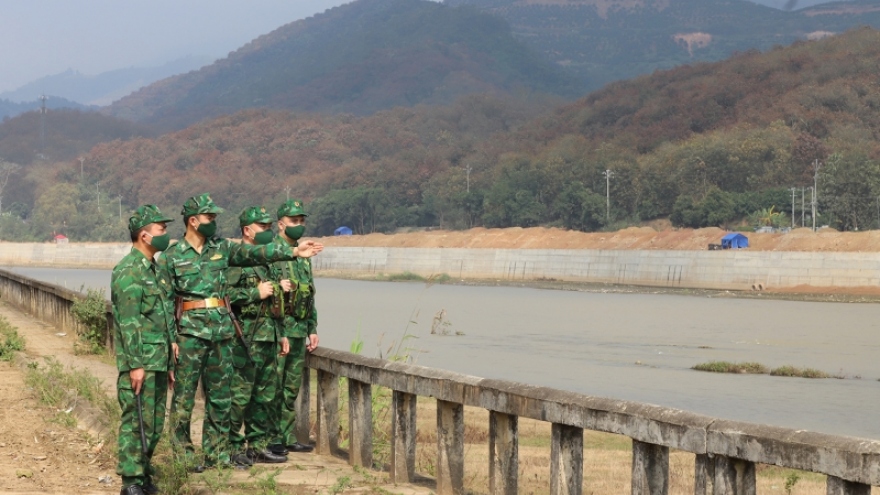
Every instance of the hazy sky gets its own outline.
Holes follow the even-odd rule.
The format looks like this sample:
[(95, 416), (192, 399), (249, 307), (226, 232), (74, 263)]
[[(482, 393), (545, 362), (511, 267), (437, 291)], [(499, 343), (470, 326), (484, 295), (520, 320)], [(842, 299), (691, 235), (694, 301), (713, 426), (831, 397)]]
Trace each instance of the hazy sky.
[[(15, 89), (38, 78), (74, 69), (86, 74), (95, 74), (119, 68), (157, 66), (190, 55), (220, 58), (258, 36), (288, 23), (345, 3), (349, 0), (17, 0), (3, 0), (0, 16), (0, 92)], [(791, 0), (752, 0), (760, 3), (781, 7)], [(819, 3), (821, 0), (799, 0), (798, 7)]]
[(189, 55), (222, 57), (254, 38), (285, 24), (345, 3), (351, 0), (26, 0), (3, 0), (0, 15), (0, 91), (11, 90), (41, 77), (58, 73), (71, 68), (86, 74), (94, 74), (119, 68), (157, 66)]

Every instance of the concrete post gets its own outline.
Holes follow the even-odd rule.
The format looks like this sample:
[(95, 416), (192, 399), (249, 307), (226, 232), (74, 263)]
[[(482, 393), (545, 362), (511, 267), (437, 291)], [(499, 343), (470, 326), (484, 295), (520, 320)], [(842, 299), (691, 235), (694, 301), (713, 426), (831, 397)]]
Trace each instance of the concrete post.
[(632, 482), (631, 491), (632, 495), (666, 495), (668, 492), (669, 448), (662, 446), (643, 442), (633, 439), (632, 444)]
[(827, 476), (826, 495), (871, 495), (871, 486), (855, 482), (847, 481), (830, 475)]
[(338, 379), (336, 375), (319, 369), (317, 379), (319, 388), (318, 393), (317, 450), (317, 454), (332, 455), (338, 448), (338, 431), (339, 427), (338, 410)]
[(697, 454), (695, 461), (695, 495), (714, 495), (714, 484), (715, 470), (714, 457), (710, 454)]
[(490, 470), (489, 483), (489, 492), (494, 495), (516, 495), (518, 491), (518, 416), (506, 414), (490, 410), (489, 425), (489, 457)]
[(392, 423), (391, 478), (394, 483), (409, 483), (414, 480), (415, 472), (416, 446), (416, 416), (417, 396), (412, 394), (397, 391), (393, 391), (392, 400)]
[(551, 495), (581, 495), (583, 483), (583, 429), (553, 422), (551, 433)]
[(437, 476), (437, 495), (458, 495), (463, 494), (464, 464), (464, 416), (462, 404), (440, 400), (437, 400), (437, 427), (438, 449)]
[(310, 393), (311, 383), (310, 385), (311, 370), (305, 365), (302, 371), (303, 373), (301, 387), (295, 404), (296, 416), (296, 420), (294, 432), (298, 442), (305, 444), (309, 442), (311, 430), (310, 419)]
[(714, 495), (756, 495), (756, 478), (755, 463), (719, 455), (715, 455), (715, 470)]
[(348, 378), (349, 409), (349, 433), (350, 437), (349, 464), (372, 468), (372, 450), (373, 446), (372, 427), (372, 413), (371, 384)]

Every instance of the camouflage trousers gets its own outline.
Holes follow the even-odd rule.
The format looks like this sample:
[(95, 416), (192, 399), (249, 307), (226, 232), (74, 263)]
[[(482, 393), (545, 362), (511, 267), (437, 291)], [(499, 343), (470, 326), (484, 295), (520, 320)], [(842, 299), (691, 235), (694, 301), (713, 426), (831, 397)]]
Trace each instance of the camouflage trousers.
[(297, 442), (295, 431), (296, 415), (295, 404), (301, 386), (305, 355), (305, 337), (289, 338), (290, 344), (290, 351), (288, 355), (279, 359), (278, 371), (280, 382), (276, 396), (274, 409), (276, 416), (272, 423), (274, 427), (271, 433), (272, 444), (291, 445)]
[(179, 359), (175, 369), (175, 379), (172, 402), (171, 417), (173, 428), (172, 442), (175, 447), (185, 449), (188, 454), (194, 450), (191, 435), (191, 420), (195, 402), (195, 396), (200, 378), (205, 396), (205, 415), (202, 431), (202, 447), (206, 466), (229, 462), (230, 457), (228, 444), (230, 424), (232, 365), (232, 353), (233, 339), (227, 339), (217, 342), (186, 335), (178, 335)]
[(233, 361), (234, 369), (232, 381), (232, 397), (230, 431), (230, 445), (234, 452), (243, 450), (246, 441), (251, 448), (262, 448), (269, 444), (269, 433), (274, 416), (272, 410), (278, 387), (277, 359), (278, 345), (274, 342), (252, 342), (249, 350), (253, 362), (248, 361), (244, 348), (239, 342), (233, 346)]
[(122, 478), (123, 487), (136, 484), (143, 485), (147, 478), (155, 474), (151, 465), (152, 455), (158, 443), (164, 426), (168, 385), (168, 372), (145, 371), (145, 379), (141, 389), (142, 411), (145, 435), (147, 442), (147, 454), (143, 455), (136, 397), (127, 371), (119, 373), (117, 381), (118, 402), (121, 408), (121, 420), (118, 438), (118, 459), (117, 472)]

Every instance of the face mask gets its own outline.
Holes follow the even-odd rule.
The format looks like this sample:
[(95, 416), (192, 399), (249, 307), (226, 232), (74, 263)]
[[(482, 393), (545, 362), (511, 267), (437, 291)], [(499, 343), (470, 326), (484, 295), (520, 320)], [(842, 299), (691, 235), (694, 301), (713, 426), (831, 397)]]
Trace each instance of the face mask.
[(255, 244), (259, 245), (263, 245), (268, 244), (274, 239), (274, 235), (271, 229), (266, 231), (258, 232), (253, 236)]
[(284, 231), (286, 236), (292, 240), (296, 240), (300, 239), (303, 235), (305, 230), (305, 225), (298, 225), (296, 226), (286, 226)]
[(148, 233), (145, 233), (151, 237), (150, 245), (159, 251), (163, 251), (167, 249), (170, 243), (170, 235), (167, 233), (162, 235), (154, 236)]
[(217, 229), (216, 221), (212, 221), (208, 223), (200, 223), (196, 230), (201, 234), (207, 238), (213, 237)]

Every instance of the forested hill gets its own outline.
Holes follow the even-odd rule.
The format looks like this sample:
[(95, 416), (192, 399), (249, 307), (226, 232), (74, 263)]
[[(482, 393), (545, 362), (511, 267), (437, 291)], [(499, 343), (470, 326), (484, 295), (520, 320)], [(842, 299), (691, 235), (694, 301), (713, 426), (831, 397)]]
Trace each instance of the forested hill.
[(819, 5), (794, 11), (784, 11), (758, 5), (746, 0), (443, 0), (447, 5), (470, 5), (503, 18), (510, 23), (514, 35), (550, 59), (575, 73), (593, 90), (607, 83), (699, 61), (719, 61), (736, 53), (754, 49), (765, 50), (799, 40), (813, 39), (865, 25), (880, 28), (880, 5), (874, 0), (858, 0)]
[(514, 39), (505, 21), (471, 8), (456, 8), (424, 0), (357, 0), (306, 19), (291, 23), (257, 39), (221, 60), (200, 70), (160, 81), (116, 102), (108, 108), (114, 116), (155, 124), (165, 128), (179, 128), (205, 118), (256, 107), (364, 115), (395, 106), (409, 106), (420, 103), (450, 103), (463, 94), (520, 91), (534, 91), (574, 97), (583, 95), (582, 88), (574, 77)]
[[(98, 218), (89, 205), (101, 204), (92, 191), (120, 199), (125, 210), (149, 202), (175, 212), (188, 196), (208, 190), (229, 212), (220, 219), (226, 235), (235, 234), (235, 215), (246, 205), (261, 203), (271, 207), (289, 195), (307, 201), (311, 234), (326, 234), (342, 224), (361, 232), (386, 232), (401, 227), (438, 226), (449, 228), (551, 225), (586, 231), (616, 228), (668, 217), (677, 226), (733, 226), (742, 223), (791, 224), (779, 211), (791, 212), (792, 189), (796, 188), (798, 225), (801, 218), (801, 190), (814, 183), (812, 163), (819, 162), (819, 223), (852, 230), (880, 227), (876, 200), (880, 194), (880, 92), (876, 69), (880, 64), (880, 32), (864, 27), (839, 36), (759, 53), (745, 53), (719, 63), (697, 64), (618, 83), (547, 113), (546, 100), (468, 96), (449, 106), (397, 107), (367, 117), (312, 115), (255, 109), (205, 122), (162, 137), (100, 144), (85, 156), (84, 178), (80, 181), (78, 160), (57, 164), (55, 176), (45, 173), (33, 214), (24, 222), (0, 215), (0, 237), (8, 228), (45, 229), (65, 227), (74, 240), (112, 232), (89, 223)], [(606, 184), (610, 185), (610, 211), (606, 211)]]

